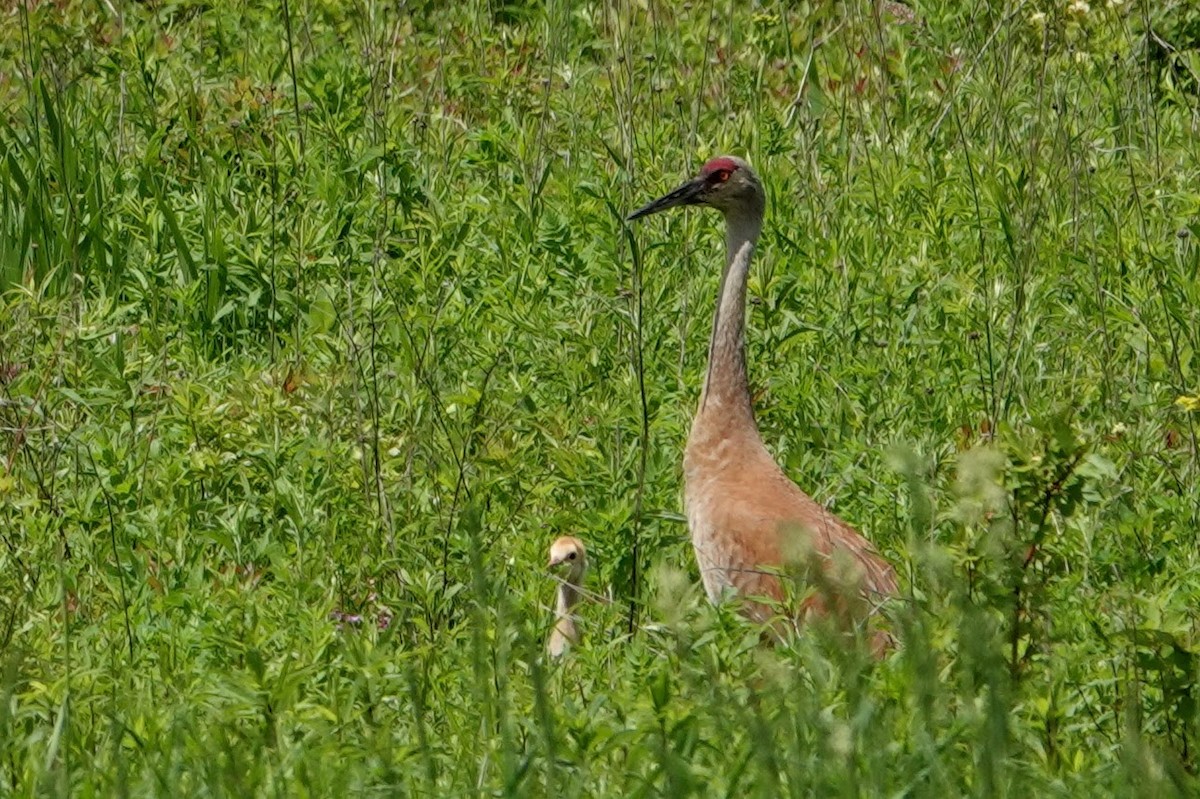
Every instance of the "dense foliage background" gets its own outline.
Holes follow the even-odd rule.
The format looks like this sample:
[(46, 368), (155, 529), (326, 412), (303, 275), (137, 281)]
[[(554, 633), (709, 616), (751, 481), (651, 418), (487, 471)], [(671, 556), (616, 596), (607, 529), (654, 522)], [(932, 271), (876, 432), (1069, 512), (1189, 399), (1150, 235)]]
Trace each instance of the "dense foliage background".
[[(1183, 796), (1197, 792), (1200, 421), (1200, 13), (1186, 0), (862, 3), (570, 2), (28, 2), (0, 2), (0, 796), (503, 795)], [(680, 510), (680, 458), (699, 385), (723, 242), (716, 215), (689, 211), (628, 228), (622, 217), (722, 151), (748, 156), (768, 186), (768, 224), (751, 284), (749, 355), (763, 437), (791, 476), (872, 538), (901, 572), (905, 595), (891, 611), (905, 644), (880, 664), (814, 630), (781, 647), (761, 648), (755, 628), (703, 602)], [(593, 601), (579, 609), (587, 640), (560, 665), (542, 657), (554, 584), (543, 568), (549, 540), (569, 532), (589, 542)]]

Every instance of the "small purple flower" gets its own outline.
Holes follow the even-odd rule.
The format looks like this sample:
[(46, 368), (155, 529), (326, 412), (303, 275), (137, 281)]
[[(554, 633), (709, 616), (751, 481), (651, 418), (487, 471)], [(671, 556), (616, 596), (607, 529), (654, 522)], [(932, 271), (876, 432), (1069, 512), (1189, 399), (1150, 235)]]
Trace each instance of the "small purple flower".
[(330, 613), (330, 618), (336, 622), (336, 628), (340, 630), (346, 624), (357, 626), (363, 621), (362, 616), (358, 614), (348, 614), (339, 610), (335, 610)]

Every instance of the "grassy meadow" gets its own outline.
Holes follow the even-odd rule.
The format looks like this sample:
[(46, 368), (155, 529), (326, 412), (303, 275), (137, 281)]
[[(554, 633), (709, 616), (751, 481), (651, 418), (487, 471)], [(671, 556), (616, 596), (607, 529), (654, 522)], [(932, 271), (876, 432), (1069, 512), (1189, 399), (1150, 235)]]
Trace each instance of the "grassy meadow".
[[(1197, 796), (1200, 753), (1200, 12), (1187, 0), (820, 2), (438, 2), (0, 1), (0, 796), (751, 796), (936, 797)], [(680, 460), (701, 382), (724, 241), (718, 214), (694, 209), (627, 226), (623, 216), (726, 151), (749, 158), (768, 189), (767, 222), (750, 283), (748, 357), (762, 435), (790, 477), (865, 533), (899, 570), (903, 594), (888, 611), (903, 645), (880, 663), (816, 628), (767, 649), (752, 625), (704, 601), (682, 513)], [(578, 609), (585, 640), (560, 663), (543, 656), (555, 585), (544, 565), (549, 541), (566, 533), (589, 543), (591, 600)]]

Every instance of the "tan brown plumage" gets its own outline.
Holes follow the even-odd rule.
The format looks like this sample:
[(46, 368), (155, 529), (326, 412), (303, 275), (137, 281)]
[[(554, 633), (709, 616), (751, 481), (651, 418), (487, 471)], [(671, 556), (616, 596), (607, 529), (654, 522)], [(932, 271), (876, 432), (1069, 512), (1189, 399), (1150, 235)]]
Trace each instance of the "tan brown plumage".
[[(690, 532), (706, 593), (714, 603), (730, 590), (741, 597), (743, 613), (761, 622), (772, 619), (785, 595), (781, 574), (796, 575), (800, 605), (789, 613), (801, 621), (813, 615), (832, 615), (848, 624), (870, 617), (884, 599), (898, 592), (894, 570), (855, 529), (801, 491), (783, 472), (765, 448), (756, 424), (747, 379), (744, 341), (746, 285), (753, 250), (761, 231), (766, 196), (756, 175), (744, 160), (727, 156), (710, 160), (695, 178), (630, 215), (631, 221), (676, 206), (701, 205), (717, 208), (726, 218), (727, 260), (721, 279), (710, 342), (708, 372), (684, 456), (685, 504)], [(878, 632), (871, 639), (877, 652), (888, 644), (886, 633)]]
[(556, 592), (555, 623), (547, 643), (547, 649), (550, 655), (556, 658), (562, 656), (570, 646), (579, 644), (580, 636), (572, 610), (581, 596), (582, 581), (587, 567), (585, 547), (580, 539), (566, 535), (552, 542), (549, 554), (549, 568), (556, 569), (566, 566), (566, 574), (559, 579), (559, 585)]

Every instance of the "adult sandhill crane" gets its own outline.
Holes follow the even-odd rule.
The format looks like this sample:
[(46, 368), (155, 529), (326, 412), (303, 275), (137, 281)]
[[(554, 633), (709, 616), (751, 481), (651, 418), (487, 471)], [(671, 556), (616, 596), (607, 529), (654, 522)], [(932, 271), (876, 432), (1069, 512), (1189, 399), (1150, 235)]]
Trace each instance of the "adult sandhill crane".
[(549, 556), (549, 568), (556, 569), (566, 565), (566, 574), (560, 578), (556, 595), (555, 624), (547, 644), (548, 653), (553, 657), (560, 657), (570, 645), (578, 644), (580, 637), (572, 612), (581, 595), (582, 580), (587, 567), (585, 547), (580, 539), (570, 536), (557, 538), (551, 545)]
[[(796, 614), (799, 619), (831, 613), (845, 623), (863, 619), (898, 589), (893, 569), (857, 531), (799, 489), (782, 471), (765, 447), (756, 424), (748, 384), (744, 342), (746, 289), (752, 254), (762, 228), (766, 197), (758, 177), (743, 159), (723, 155), (707, 162), (696, 177), (628, 216), (631, 221), (677, 206), (699, 205), (715, 208), (725, 215), (727, 256), (720, 284), (709, 347), (708, 370), (684, 455), (685, 506), (692, 542), (707, 595), (715, 604), (729, 588), (741, 596), (743, 613), (761, 622), (773, 617), (772, 604), (785, 599), (780, 577), (786, 566), (797, 564), (805, 568), (812, 589)], [(878, 652), (889, 640), (882, 631), (871, 638)]]

